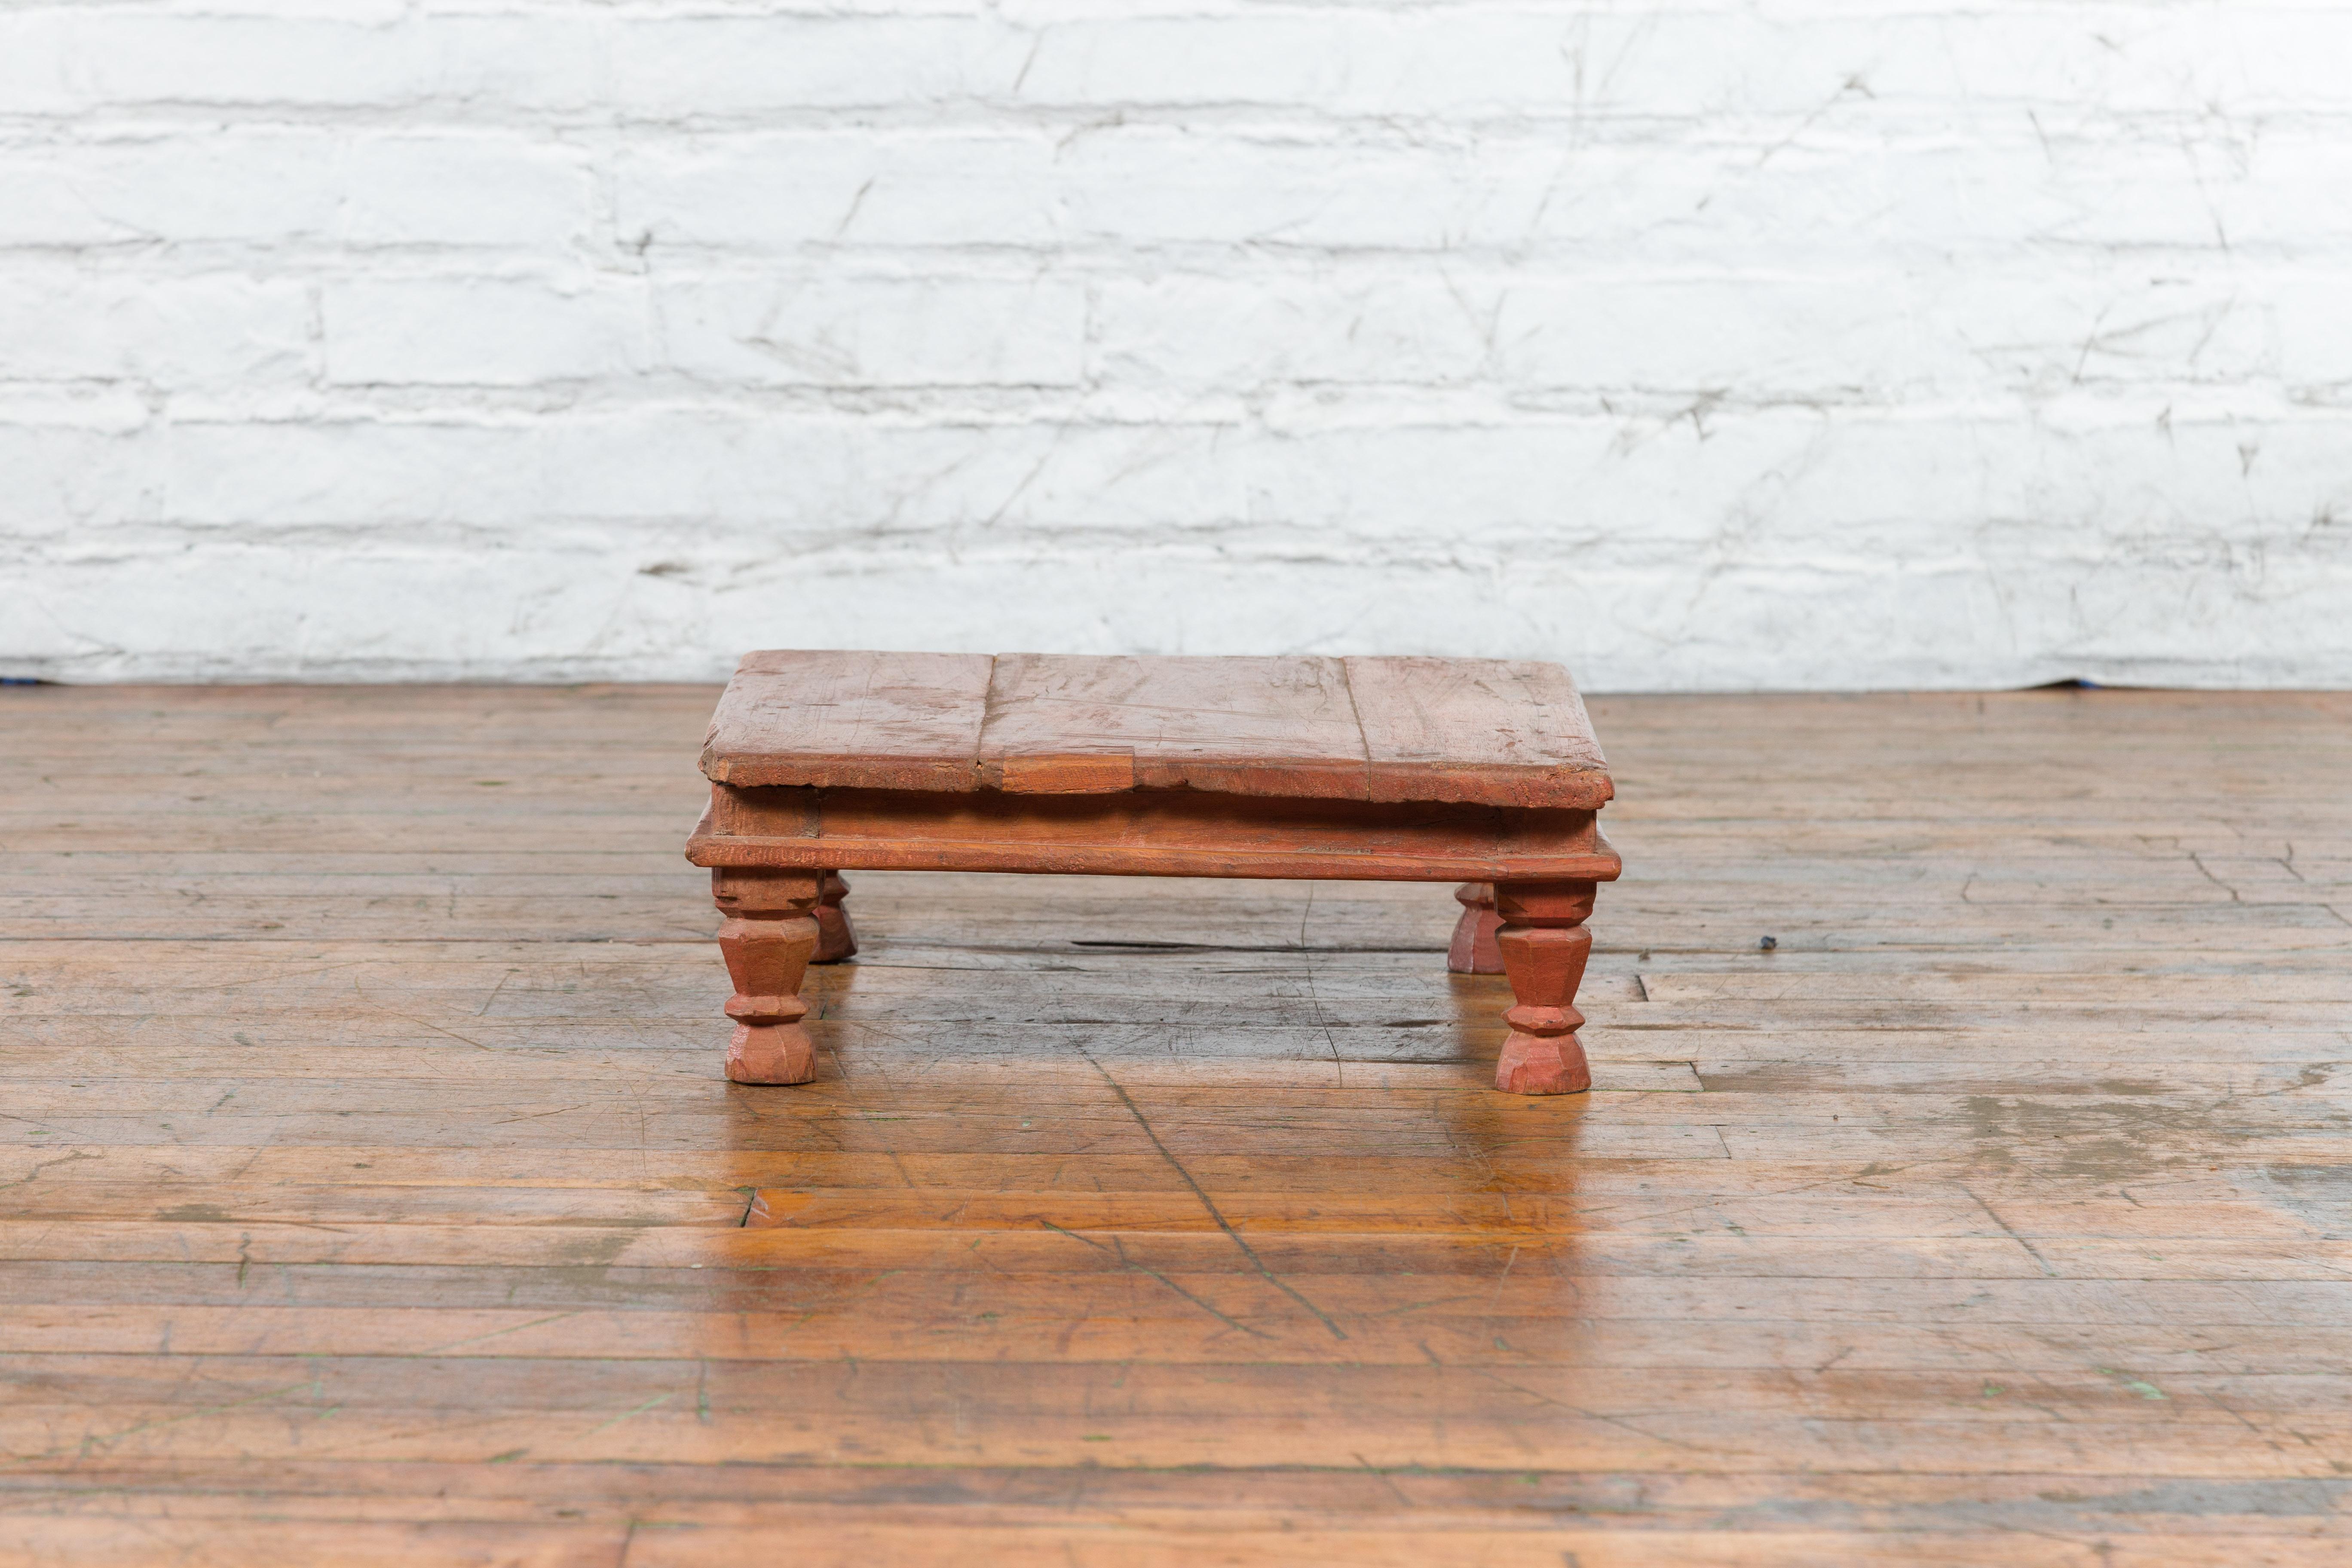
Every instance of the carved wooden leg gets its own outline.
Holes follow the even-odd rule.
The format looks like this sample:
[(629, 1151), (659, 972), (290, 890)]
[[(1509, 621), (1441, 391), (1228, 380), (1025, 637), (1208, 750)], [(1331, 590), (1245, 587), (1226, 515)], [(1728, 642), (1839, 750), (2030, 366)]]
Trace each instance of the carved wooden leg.
[(819, 942), (813, 962), (820, 964), (836, 963), (854, 955), (857, 951), (854, 930), (843, 904), (850, 886), (837, 872), (828, 871), (822, 873), (820, 899), (814, 914), (819, 928)]
[(1450, 943), (1447, 965), (1450, 972), (1468, 973), (1502, 973), (1506, 969), (1495, 938), (1501, 921), (1496, 910), (1493, 884), (1475, 882), (1461, 884), (1453, 895), (1464, 907)]
[(819, 874), (803, 871), (721, 868), (712, 870), (714, 901), (727, 918), (718, 937), (735, 991), (724, 1011), (738, 1023), (726, 1058), (726, 1077), (741, 1083), (788, 1084), (805, 1082), (815, 1077), (813, 1042), (800, 1021), (809, 1010), (799, 994), (805, 970), (818, 945), (819, 925), (814, 914), (822, 890)]
[(1502, 923), (1496, 940), (1516, 1001), (1504, 1016), (1512, 1027), (1497, 1064), (1496, 1089), (1520, 1094), (1573, 1093), (1591, 1088), (1590, 1069), (1576, 1031), (1584, 1020), (1572, 1004), (1590, 956), (1592, 938), (1582, 923), (1591, 912), (1595, 885), (1589, 881), (1496, 884), (1496, 909)]

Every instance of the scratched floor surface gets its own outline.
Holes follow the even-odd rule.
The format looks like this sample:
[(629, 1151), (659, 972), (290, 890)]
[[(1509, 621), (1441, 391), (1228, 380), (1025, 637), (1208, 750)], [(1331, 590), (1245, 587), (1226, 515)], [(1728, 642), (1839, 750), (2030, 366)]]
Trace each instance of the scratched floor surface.
[(1486, 1090), (1500, 983), (1444, 973), (1444, 889), (853, 875), (862, 957), (819, 977), (821, 1079), (785, 1090), (721, 1081), (723, 983), (703, 880), (677, 853), (697, 810), (705, 689), (38, 689), (0, 693), (0, 1560), (10, 1563), (1072, 1564), (2338, 1564), (2352, 1557), (2352, 697), (2058, 692), (1934, 698), (1607, 699), (1593, 705), (1622, 788), (1606, 818), (1629, 870), (1599, 903), (1588, 1097), (1517, 1100)]

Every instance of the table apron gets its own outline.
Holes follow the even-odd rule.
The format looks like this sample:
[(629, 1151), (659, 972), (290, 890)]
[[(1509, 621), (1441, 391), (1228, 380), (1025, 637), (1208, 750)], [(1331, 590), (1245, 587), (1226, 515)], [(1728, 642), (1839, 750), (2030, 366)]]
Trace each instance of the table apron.
[(1612, 880), (1622, 865), (1588, 810), (1270, 798), (1177, 790), (1061, 795), (713, 785), (713, 802), (688, 844), (688, 858), (698, 866), (825, 869), (905, 869), (1413, 881)]

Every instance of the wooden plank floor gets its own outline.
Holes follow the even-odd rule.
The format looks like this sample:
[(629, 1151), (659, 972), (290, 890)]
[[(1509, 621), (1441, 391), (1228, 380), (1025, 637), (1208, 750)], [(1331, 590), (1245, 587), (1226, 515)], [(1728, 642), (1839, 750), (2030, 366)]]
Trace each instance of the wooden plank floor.
[(1601, 700), (1593, 708), (1622, 785), (1608, 819), (1629, 871), (1599, 904), (1588, 1097), (1517, 1100), (1486, 1091), (1501, 984), (1444, 973), (1444, 889), (858, 875), (859, 962), (820, 975), (822, 1079), (794, 1090), (724, 1084), (715, 917), (678, 848), (698, 808), (707, 689), (34, 689), (0, 690), (0, 1552), (9, 1563), (1055, 1564), (2340, 1563), (2352, 1559), (2352, 697), (2073, 692), (1925, 697)]

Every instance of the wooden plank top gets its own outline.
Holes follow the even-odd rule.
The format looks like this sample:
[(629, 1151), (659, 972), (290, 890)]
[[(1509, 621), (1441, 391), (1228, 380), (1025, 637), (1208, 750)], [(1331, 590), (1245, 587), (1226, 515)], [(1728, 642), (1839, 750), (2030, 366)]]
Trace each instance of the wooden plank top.
[(989, 656), (857, 651), (761, 651), (745, 656), (723, 693), (706, 739), (702, 770), (713, 782), (948, 791), (977, 788), (974, 763), (989, 699), (992, 661)]
[(705, 744), (702, 771), (718, 784), (1029, 794), (1102, 794), (1141, 788), (1313, 798), (1592, 809), (1611, 798), (1613, 787), (1584, 707), (1567, 671), (1557, 664), (1436, 658), (989, 656), (840, 651), (761, 651), (746, 656), (720, 700)]

